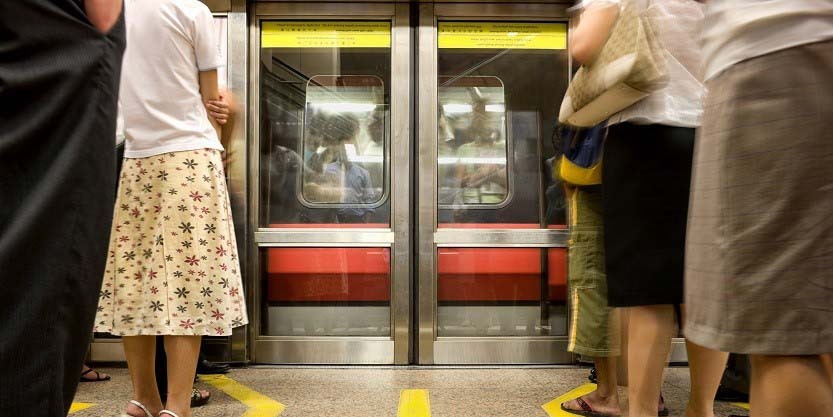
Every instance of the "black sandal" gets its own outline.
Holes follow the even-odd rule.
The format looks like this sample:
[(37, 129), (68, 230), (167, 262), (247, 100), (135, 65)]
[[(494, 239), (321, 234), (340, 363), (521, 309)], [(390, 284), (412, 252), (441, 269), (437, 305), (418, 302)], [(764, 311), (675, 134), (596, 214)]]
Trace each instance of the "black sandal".
[[(98, 382), (107, 381), (111, 380), (111, 376), (107, 375), (103, 377), (101, 375), (99, 372), (91, 368), (87, 370), (80, 374), (80, 382)], [(84, 376), (90, 374), (91, 372), (95, 372), (96, 378), (94, 379), (84, 378)]]

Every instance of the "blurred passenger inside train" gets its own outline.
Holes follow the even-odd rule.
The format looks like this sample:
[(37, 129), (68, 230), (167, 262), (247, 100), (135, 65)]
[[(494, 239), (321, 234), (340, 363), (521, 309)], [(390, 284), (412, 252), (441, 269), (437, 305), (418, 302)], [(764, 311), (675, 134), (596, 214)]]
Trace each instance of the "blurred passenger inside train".
[[(695, 133), (702, 114), (703, 86), (698, 38), (704, 17), (703, 5), (693, 0), (584, 0), (582, 13), (569, 41), (572, 57), (582, 63), (592, 63), (606, 43), (617, 20), (626, 13), (637, 13), (650, 21), (667, 64), (667, 81), (644, 99), (608, 118), (608, 135), (605, 143), (602, 172), (605, 266), (609, 306), (626, 309), (629, 323), (627, 331), (628, 415), (632, 417), (650, 417), (658, 415), (657, 401), (660, 396), (664, 370), (673, 337), (678, 335), (679, 307), (683, 300), (683, 279), (687, 216)], [(686, 341), (691, 371), (691, 395), (685, 415), (689, 417), (713, 417), (713, 402), (728, 355)], [(591, 395), (582, 398), (591, 410), (598, 398)], [(584, 406), (576, 411), (589, 411)]]
[(465, 205), (494, 204), (501, 204), (507, 198), (507, 173), (506, 166), (507, 160), (506, 143), (500, 117), (492, 117), (487, 110), (487, 102), (482, 99), (474, 99), (469, 104), (446, 104), (450, 109), (457, 105), (467, 110), (452, 114), (441, 109), (439, 117), (440, 136), (439, 153), (442, 162), (450, 155), (454, 155), (454, 171), (444, 170), (447, 176), (453, 172), (454, 176), (445, 179), (444, 183), (451, 188), (452, 194), (444, 196), (445, 204)]
[[(198, 0), (162, 0), (150, 2), (133, 0), (125, 3), (127, 19), (127, 43), (119, 99), (124, 121), (125, 153), (114, 214), (109, 253), (101, 288), (95, 331), (121, 336), (133, 385), (133, 396), (123, 414), (133, 417), (189, 417), (200, 344), (202, 336), (225, 336), (248, 321), (224, 167), (228, 136), (222, 134), (216, 120), (209, 115), (206, 103), (219, 98), (217, 70), (223, 63), (214, 30), (213, 14)], [(164, 405), (154, 377), (156, 336), (163, 335), (167, 357), (168, 395)]]
[(706, 86), (709, 91), (695, 155), (686, 267), (687, 339), (710, 348), (750, 355), (751, 369), (751, 413), (759, 417), (828, 417), (833, 415), (833, 384), (823, 365), (833, 351), (833, 152), (833, 2), (814, 0), (710, 0), (703, 35)]
[(335, 223), (353, 224), (358, 223), (368, 223), (375, 209), (366, 206), (379, 200), (374, 189), (369, 171), (353, 160), (358, 156), (356, 138), (360, 129), (359, 120), (350, 113), (328, 115), (325, 119), (319, 119), (315, 128), (320, 134), (320, 145), (310, 157), (304, 174), (304, 197), (312, 203), (336, 204), (347, 207), (335, 208)]
[(506, 171), (506, 147), (505, 142), (499, 140), (499, 131), (494, 129), (479, 129), (472, 134), (474, 140), (459, 147), (456, 152), (459, 159), (457, 170), (457, 176), (461, 189), (461, 199), (463, 204), (499, 204), (505, 200), (507, 194)]

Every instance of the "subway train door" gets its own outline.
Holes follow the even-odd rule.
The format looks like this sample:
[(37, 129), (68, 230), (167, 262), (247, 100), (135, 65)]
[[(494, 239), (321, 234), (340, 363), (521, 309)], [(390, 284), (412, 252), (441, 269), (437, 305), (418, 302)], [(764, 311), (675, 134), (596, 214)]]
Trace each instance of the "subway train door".
[(568, 298), (566, 292), (566, 219), (564, 194), (552, 174), (554, 147), (552, 140), (558, 109), (569, 80), (570, 63), (566, 49), (567, 31), (566, 4), (493, 4), (419, 3), (418, 204), (418, 362), (422, 364), (539, 364), (570, 363), (574, 359), (567, 351)]
[(409, 364), (410, 282), (411, 266), (410, 223), (410, 36), (408, 4), (385, 3), (250, 3), (249, 178), (249, 222), (254, 226), (249, 255), (251, 359), (256, 363), (307, 364)]

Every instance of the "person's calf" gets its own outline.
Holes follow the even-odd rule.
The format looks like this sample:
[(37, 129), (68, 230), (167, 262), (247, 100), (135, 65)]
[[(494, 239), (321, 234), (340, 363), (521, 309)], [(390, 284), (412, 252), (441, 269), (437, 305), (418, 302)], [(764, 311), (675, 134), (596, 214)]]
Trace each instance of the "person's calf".
[(823, 355), (822, 354), (821, 359), (828, 375), (829, 380), (831, 385), (831, 390), (833, 390), (833, 353), (829, 354)]
[(690, 403), (685, 412), (684, 417), (715, 417), (713, 408), (709, 410), (695, 410)]
[(752, 377), (750, 403), (756, 417), (828, 417), (833, 415), (833, 391), (820, 356), (793, 356), (751, 355)]

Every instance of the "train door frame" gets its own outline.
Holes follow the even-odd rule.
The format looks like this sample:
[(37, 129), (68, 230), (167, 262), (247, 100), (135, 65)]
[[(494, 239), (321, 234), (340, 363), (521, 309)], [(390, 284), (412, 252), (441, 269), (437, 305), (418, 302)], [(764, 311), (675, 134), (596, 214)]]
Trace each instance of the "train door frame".
[[(249, 34), (248, 141), (248, 174), (249, 186), (247, 266), (250, 325), (248, 338), (251, 359), (258, 363), (289, 364), (408, 364), (410, 359), (411, 293), (411, 249), (410, 236), (411, 200), (411, 154), (410, 150), (411, 124), (410, 110), (411, 46), (409, 5), (405, 3), (306, 3), (272, 2), (250, 4)], [(391, 166), (390, 176), (391, 222), (388, 228), (360, 229), (332, 229), (264, 228), (259, 225), (260, 143), (260, 33), (262, 21), (281, 20), (366, 20), (391, 22)], [(387, 337), (330, 336), (326, 337), (300, 336), (267, 336), (262, 330), (263, 294), (262, 271), (259, 253), (262, 248), (286, 248), (311, 247), (319, 248), (370, 247), (390, 248), (391, 253), (391, 334)]]
[(473, 337), (437, 337), (437, 261), (439, 248), (565, 248), (567, 244), (567, 231), (546, 229), (503, 230), (499, 229), (454, 229), (438, 228), (437, 183), (438, 125), (438, 23), (443, 20), (464, 21), (526, 21), (568, 23), (567, 4), (487, 3), (462, 4), (458, 3), (421, 3), (419, 7), (418, 60), (419, 74), (418, 133), (418, 190), (419, 210), (417, 223), (419, 232), (418, 251), (418, 364), (452, 364), (477, 365), (500, 364), (562, 364), (574, 362), (574, 356), (567, 352), (567, 336)]

